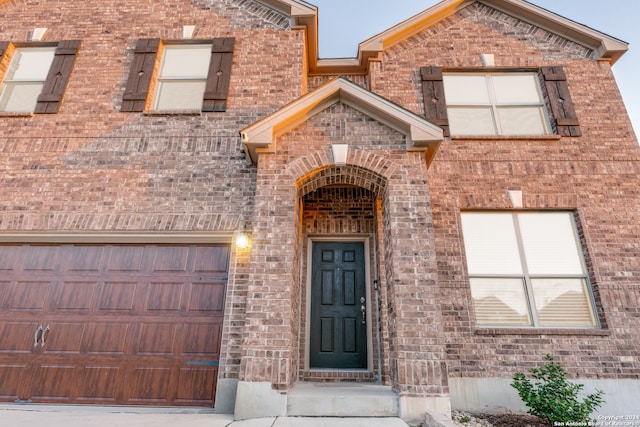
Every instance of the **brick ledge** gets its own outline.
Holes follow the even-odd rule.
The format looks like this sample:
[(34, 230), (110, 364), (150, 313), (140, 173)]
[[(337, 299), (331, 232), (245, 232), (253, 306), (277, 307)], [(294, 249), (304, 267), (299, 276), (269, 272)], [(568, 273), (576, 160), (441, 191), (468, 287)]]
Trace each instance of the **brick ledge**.
[(611, 336), (611, 330), (597, 329), (583, 329), (561, 328), (480, 328), (475, 330), (476, 335), (557, 335), (590, 336)]
[(145, 110), (141, 113), (146, 116), (198, 116), (202, 115), (202, 110)]
[(24, 117), (30, 117), (34, 116), (34, 112), (0, 112), (0, 118)]
[(467, 135), (451, 136), (451, 141), (467, 141), (471, 140), (494, 141), (527, 141), (531, 140), (540, 141), (559, 141), (562, 136), (555, 134), (549, 135)]

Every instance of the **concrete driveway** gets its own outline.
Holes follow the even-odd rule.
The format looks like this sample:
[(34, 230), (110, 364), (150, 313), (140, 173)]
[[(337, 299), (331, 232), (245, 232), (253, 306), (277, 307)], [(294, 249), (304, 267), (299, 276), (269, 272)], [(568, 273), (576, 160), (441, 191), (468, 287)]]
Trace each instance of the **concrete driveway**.
[(312, 417), (289, 417), (263, 418), (240, 421), (234, 421), (232, 415), (216, 414), (211, 409), (189, 408), (148, 408), (68, 405), (0, 404), (0, 427), (148, 427), (313, 427), (409, 427), (406, 423), (398, 418), (334, 418)]

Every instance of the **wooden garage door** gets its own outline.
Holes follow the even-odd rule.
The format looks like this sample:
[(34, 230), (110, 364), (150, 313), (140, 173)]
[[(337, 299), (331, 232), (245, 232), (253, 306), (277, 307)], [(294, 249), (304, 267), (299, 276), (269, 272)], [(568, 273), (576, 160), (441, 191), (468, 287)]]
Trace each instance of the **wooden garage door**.
[(165, 245), (0, 245), (0, 400), (65, 403), (213, 406), (217, 375), (229, 257), (229, 246)]

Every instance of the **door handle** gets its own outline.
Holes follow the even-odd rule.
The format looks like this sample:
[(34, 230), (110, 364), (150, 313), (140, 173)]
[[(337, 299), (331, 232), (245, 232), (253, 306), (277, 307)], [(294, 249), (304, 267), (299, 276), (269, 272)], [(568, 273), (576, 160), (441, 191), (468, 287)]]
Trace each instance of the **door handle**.
[(366, 322), (366, 310), (365, 301), (366, 301), (364, 297), (361, 297), (360, 300), (361, 304), (360, 311), (361, 309), (362, 319), (362, 324), (365, 324)]
[(43, 326), (41, 325), (39, 325), (39, 326), (36, 330), (34, 334), (34, 347), (37, 347), (38, 343), (38, 339), (39, 333), (43, 330)]
[(41, 336), (41, 347), (43, 347), (45, 346), (45, 342), (46, 336), (48, 331), (50, 331), (50, 327), (48, 324), (44, 329)]

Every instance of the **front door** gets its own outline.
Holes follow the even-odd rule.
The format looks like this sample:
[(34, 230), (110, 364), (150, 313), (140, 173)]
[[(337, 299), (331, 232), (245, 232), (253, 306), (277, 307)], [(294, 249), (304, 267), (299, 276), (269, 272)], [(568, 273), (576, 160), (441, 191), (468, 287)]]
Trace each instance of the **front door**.
[(367, 328), (364, 243), (360, 242), (314, 242), (312, 252), (311, 314), (310, 353), (310, 368), (351, 369), (367, 369)]

